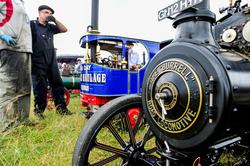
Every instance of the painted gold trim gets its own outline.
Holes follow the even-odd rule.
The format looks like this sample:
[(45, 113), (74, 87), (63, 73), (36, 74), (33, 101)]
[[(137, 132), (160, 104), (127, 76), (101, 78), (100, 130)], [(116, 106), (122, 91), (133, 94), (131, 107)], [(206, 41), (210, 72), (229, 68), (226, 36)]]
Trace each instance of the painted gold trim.
[[(163, 82), (165, 83), (162, 83), (159, 87), (157, 91), (157, 93), (161, 93), (162, 89), (165, 89), (163, 88), (167, 87), (171, 90), (172, 94), (176, 94), (176, 97), (177, 95), (177, 92), (176, 88), (172, 83), (168, 82)], [(170, 104), (166, 105), (164, 105), (166, 110), (170, 110), (171, 109), (176, 105), (177, 102), (177, 96), (176, 99), (174, 102), (174, 97)], [(168, 84), (171, 86), (164, 86), (164, 84)], [(161, 105), (159, 101), (158, 99), (158, 104)], [(172, 107), (169, 107), (170, 106)]]
[[(249, 59), (247, 60), (250, 61), (250, 58), (244, 54), (243, 54), (239, 52), (236, 52), (235, 50), (235, 52), (244, 58), (245, 58)], [(249, 0), (249, 1), (250, 1), (250, 0)]]
[(75, 83), (75, 79), (76, 78), (72, 77), (72, 81), (73, 87), (74, 89)]

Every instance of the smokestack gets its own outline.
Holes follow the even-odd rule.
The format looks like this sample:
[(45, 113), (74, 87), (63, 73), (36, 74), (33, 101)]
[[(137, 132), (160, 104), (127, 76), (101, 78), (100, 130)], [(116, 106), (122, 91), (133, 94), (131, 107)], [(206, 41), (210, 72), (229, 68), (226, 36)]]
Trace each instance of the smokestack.
[[(91, 25), (93, 29), (91, 30), (95, 30), (98, 31), (98, 26), (99, 10), (99, 0), (92, 0), (91, 18)], [(91, 50), (91, 62), (94, 63), (96, 62), (96, 50), (97, 42), (91, 42), (90, 48)]]
[(212, 31), (212, 25), (215, 21), (215, 15), (214, 13), (210, 11), (210, 0), (202, 0), (204, 1), (200, 3), (184, 11), (183, 11), (178, 15), (176, 17), (173, 22), (173, 27), (177, 28), (176, 29), (175, 37), (173, 41), (173, 42), (192, 39), (206, 43), (211, 45), (218, 46), (218, 45), (213, 36)]

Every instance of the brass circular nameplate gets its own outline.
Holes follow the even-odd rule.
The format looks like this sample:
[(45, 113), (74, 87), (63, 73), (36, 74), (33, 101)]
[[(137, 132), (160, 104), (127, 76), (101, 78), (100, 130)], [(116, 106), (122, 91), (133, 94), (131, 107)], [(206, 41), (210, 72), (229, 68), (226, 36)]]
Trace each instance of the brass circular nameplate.
[[(154, 68), (147, 82), (146, 93), (146, 98), (147, 106), (149, 113), (155, 124), (167, 132), (172, 133), (181, 133), (189, 129), (194, 124), (198, 117), (201, 109), (202, 103), (202, 88), (200, 80), (197, 74), (193, 68), (187, 63), (180, 60), (175, 59), (164, 61)], [(163, 118), (162, 108), (159, 100), (155, 100), (155, 93), (166, 93), (170, 94), (170, 98), (164, 100), (164, 108), (167, 113)]]

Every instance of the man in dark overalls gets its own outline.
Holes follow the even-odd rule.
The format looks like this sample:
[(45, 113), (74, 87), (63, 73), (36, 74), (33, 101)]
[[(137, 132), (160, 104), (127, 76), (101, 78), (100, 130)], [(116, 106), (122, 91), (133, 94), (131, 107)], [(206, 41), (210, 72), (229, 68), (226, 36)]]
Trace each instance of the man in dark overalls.
[[(56, 57), (54, 49), (53, 39), (53, 35), (59, 33), (67, 32), (67, 28), (63, 24), (57, 20), (51, 15), (55, 13), (53, 9), (46, 5), (41, 5), (38, 9), (39, 13), (39, 17), (35, 20), (31, 20), (32, 42), (32, 47), (33, 51), (32, 60), (32, 77), (34, 96), (34, 114), (36, 119), (44, 119), (43, 113), (46, 107), (47, 101), (47, 85), (49, 84), (51, 88), (52, 92), (53, 99), (56, 106), (57, 113), (67, 115), (71, 115), (75, 112), (71, 112), (67, 109), (66, 104), (64, 97), (64, 88), (62, 80), (59, 73)], [(54, 22), (55, 24), (51, 24), (47, 22)]]

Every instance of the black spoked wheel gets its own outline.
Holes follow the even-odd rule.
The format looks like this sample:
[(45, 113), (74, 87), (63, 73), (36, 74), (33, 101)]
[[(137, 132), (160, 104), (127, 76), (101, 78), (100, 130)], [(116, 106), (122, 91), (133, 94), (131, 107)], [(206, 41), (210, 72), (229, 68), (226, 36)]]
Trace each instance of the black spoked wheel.
[[(104, 105), (90, 118), (83, 128), (79, 136), (75, 146), (72, 161), (72, 165), (76, 166), (81, 165), (101, 166), (102, 165), (119, 165), (123, 166), (130, 165), (157, 165), (160, 160), (157, 156), (153, 155), (157, 148), (155, 138), (146, 122), (142, 108), (141, 97), (137, 95), (130, 95), (117, 98)], [(136, 108), (140, 108), (138, 115), (133, 115), (133, 118), (129, 117), (130, 110)], [(131, 120), (136, 120), (135, 125), (131, 126)]]

